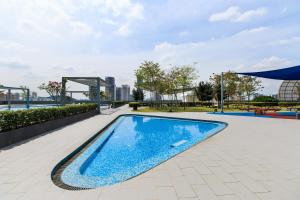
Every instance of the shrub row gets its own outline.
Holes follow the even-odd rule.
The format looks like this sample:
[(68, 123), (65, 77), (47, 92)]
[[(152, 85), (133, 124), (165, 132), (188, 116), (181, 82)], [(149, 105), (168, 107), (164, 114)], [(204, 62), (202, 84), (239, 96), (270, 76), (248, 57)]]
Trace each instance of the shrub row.
[(131, 107), (131, 108), (135, 106), (136, 104), (138, 107), (145, 106), (150, 106), (150, 103), (146, 102), (129, 102), (129, 107)]
[[(246, 106), (249, 105), (259, 107), (269, 107), (276, 106), (285, 107), (300, 106), (300, 102), (258, 102), (252, 101), (248, 102), (246, 101), (242, 102), (226, 101), (224, 102), (224, 106), (233, 105), (242, 105)], [(157, 105), (162, 106), (171, 106), (175, 104), (176, 103), (175, 101), (171, 102), (166, 101), (160, 102), (150, 102), (146, 101), (148, 102), (131, 102), (129, 103), (129, 107), (133, 107), (133, 105), (138, 104), (139, 108), (141, 106), (153, 106)], [(202, 101), (204, 102), (188, 102), (182, 103), (184, 102), (178, 102), (178, 105), (181, 106), (191, 107), (198, 106), (212, 107), (215, 104), (212, 102), (208, 102)]]
[(300, 102), (257, 102), (252, 101), (248, 102), (243, 102), (239, 103), (235, 102), (236, 103), (230, 102), (225, 102), (225, 105), (248, 105), (260, 107), (267, 107), (276, 106), (285, 107), (300, 106)]
[(44, 122), (48, 121), (62, 118), (78, 114), (83, 113), (94, 110), (96, 110), (97, 106), (96, 104), (80, 104), (76, 105), (68, 105), (60, 107), (48, 108), (42, 108), (25, 110), (13, 111), (1, 111), (0, 114), (0, 132), (5, 131), (11, 130), (27, 126)]
[(113, 101), (112, 104), (112, 108), (117, 108), (122, 106), (128, 103), (127, 101)]

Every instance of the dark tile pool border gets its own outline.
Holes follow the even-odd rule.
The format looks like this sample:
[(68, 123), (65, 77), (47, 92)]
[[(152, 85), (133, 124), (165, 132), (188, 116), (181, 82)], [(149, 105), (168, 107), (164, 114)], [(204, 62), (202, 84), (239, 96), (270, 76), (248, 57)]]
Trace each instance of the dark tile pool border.
[[(184, 120), (190, 120), (204, 122), (216, 123), (223, 124), (224, 126), (225, 127), (217, 131), (210, 135), (204, 140), (193, 145), (187, 149), (181, 152), (158, 164), (157, 166), (182, 153), (196, 145), (200, 143), (217, 134), (227, 128), (228, 124), (228, 123), (220, 121), (214, 120), (197, 119), (193, 118), (175, 117), (165, 116), (155, 115), (137, 114), (133, 114), (127, 113), (129, 114), (122, 114), (117, 116), (100, 130), (72, 152), (59, 162), (55, 166), (51, 172), (51, 178), (53, 183), (57, 186), (63, 189), (70, 190), (79, 190), (96, 189), (94, 188), (88, 188), (76, 187), (65, 184), (61, 179), (61, 175), (65, 168), (83, 152), (91, 145), (93, 144), (93, 142), (99, 138), (105, 130), (106, 130), (115, 122), (121, 117), (126, 116), (133, 116), (154, 117), (163, 118), (167, 119)], [(146, 171), (137, 175), (138, 176), (150, 170), (150, 169)], [(129, 180), (133, 178), (137, 176), (134, 176), (129, 179), (126, 180)]]

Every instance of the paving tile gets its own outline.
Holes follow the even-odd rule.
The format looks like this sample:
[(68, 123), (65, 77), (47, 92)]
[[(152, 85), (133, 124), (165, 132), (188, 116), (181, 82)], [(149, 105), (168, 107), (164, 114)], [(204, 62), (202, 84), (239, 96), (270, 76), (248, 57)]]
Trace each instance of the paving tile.
[(184, 197), (196, 197), (196, 195), (193, 190), (191, 186), (185, 179), (182, 175), (181, 177), (172, 177), (172, 183), (176, 191), (177, 195), (179, 198)]
[(158, 199), (161, 200), (176, 200), (178, 199), (176, 195), (175, 189), (172, 187), (158, 187), (157, 190)]
[(191, 184), (197, 185), (201, 184), (205, 184), (204, 180), (203, 179), (197, 172), (194, 168), (184, 168), (186, 169), (182, 169), (182, 171), (186, 180)]
[(179, 198), (179, 200), (199, 200), (199, 198), (197, 197), (194, 197), (190, 198)]
[(206, 185), (194, 185), (192, 186), (195, 192), (200, 200), (217, 200), (217, 197), (210, 188)]
[(225, 185), (229, 188), (230, 188), (231, 192), (232, 190), (234, 194), (235, 195), (241, 199), (242, 200), (258, 200), (258, 198), (255, 193), (254, 193), (249, 190), (243, 185), (239, 182), (235, 183), (225, 183)]
[(165, 170), (161, 170), (157, 172), (154, 177), (155, 186), (172, 186), (171, 177), (170, 179), (169, 173)]
[(184, 168), (188, 168), (192, 167), (192, 163), (185, 157), (181, 156), (177, 156), (176, 158), (175, 156), (175, 161), (179, 168), (184, 169)]
[(233, 194), (232, 191), (229, 190), (220, 179), (219, 179), (214, 175), (202, 175), (203, 178), (207, 184), (216, 195), (228, 195)]
[(181, 169), (175, 164), (177, 163), (170, 162), (170, 161), (166, 163), (167, 165), (167, 173), (168, 173), (170, 177), (174, 177), (181, 176), (183, 175)]
[(212, 173), (207, 166), (206, 166), (201, 162), (193, 162), (193, 166), (199, 174), (212, 174)]
[(218, 196), (218, 200), (239, 200), (239, 198), (237, 196), (233, 195), (224, 195), (222, 196)]
[(268, 192), (270, 191), (266, 189), (260, 182), (256, 181), (255, 181), (249, 177), (245, 174), (239, 173), (234, 173), (233, 176), (248, 188), (250, 191), (255, 192), (260, 192), (260, 193), (264, 192)]
[(217, 166), (219, 167), (209, 167), (209, 168), (216, 176), (222, 180), (222, 182), (237, 182), (237, 181), (232, 175), (227, 172), (221, 167)]
[[(258, 193), (257, 196), (258, 196), (260, 200), (285, 200), (283, 199), (271, 192), (267, 192), (269, 193)], [(290, 200), (292, 199), (288, 199), (286, 200)]]
[[(270, 194), (268, 195), (258, 195), (260, 196), (264, 196), (262, 197), (266, 198), (270, 196), (276, 196), (277, 198), (284, 199), (294, 200), (299, 199), (294, 193), (283, 186), (280, 183), (272, 181), (265, 181), (261, 183), (270, 191)], [(300, 188), (300, 185), (298, 185), (298, 188)]]

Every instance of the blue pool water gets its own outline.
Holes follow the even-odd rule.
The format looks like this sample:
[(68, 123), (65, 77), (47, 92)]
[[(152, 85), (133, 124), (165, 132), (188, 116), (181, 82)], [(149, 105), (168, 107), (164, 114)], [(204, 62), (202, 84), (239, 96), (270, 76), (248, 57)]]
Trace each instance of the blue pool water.
[(118, 118), (102, 135), (71, 163), (66, 167), (61, 175), (61, 179), (65, 184), (76, 187), (91, 188), (113, 184), (124, 181), (140, 174), (150, 169), (179, 153), (189, 148), (193, 145), (203, 140), (226, 127), (226, 123), (167, 118), (145, 116), (133, 115), (126, 115)]

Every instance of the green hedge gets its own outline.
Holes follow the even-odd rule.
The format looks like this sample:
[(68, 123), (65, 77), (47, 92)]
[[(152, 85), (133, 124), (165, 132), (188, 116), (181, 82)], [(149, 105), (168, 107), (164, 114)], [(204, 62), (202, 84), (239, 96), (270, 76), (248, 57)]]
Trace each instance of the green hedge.
[(285, 107), (300, 106), (300, 102), (279, 102), (279, 106)]
[(83, 113), (94, 110), (96, 110), (97, 106), (96, 104), (82, 104), (78, 105), (68, 105), (60, 107), (46, 108), (31, 109), (27, 110), (11, 111), (1, 111), (0, 114), (0, 132), (5, 131), (11, 130), (27, 126), (44, 122), (48, 121), (62, 118), (78, 114)]
[(128, 101), (113, 101), (112, 104), (112, 108), (117, 108), (122, 106), (128, 103)]

